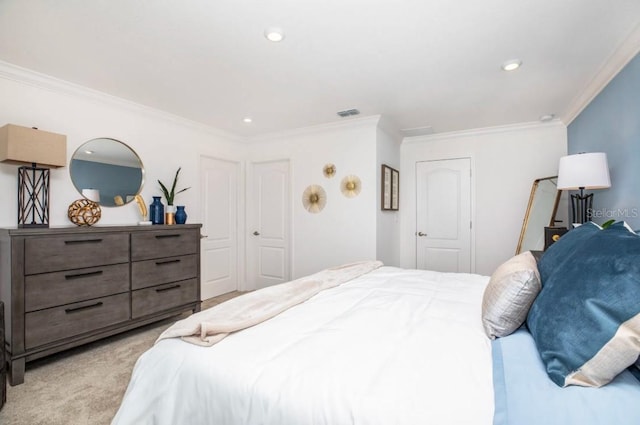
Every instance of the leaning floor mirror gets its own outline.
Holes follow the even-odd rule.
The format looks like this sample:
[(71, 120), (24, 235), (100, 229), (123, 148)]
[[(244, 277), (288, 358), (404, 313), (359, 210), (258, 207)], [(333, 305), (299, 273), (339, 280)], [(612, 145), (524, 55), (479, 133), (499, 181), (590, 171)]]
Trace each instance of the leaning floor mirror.
[(562, 191), (557, 189), (557, 176), (535, 179), (532, 187), (516, 251), (516, 254), (527, 251), (544, 250), (544, 227), (554, 226), (556, 222), (556, 215)]

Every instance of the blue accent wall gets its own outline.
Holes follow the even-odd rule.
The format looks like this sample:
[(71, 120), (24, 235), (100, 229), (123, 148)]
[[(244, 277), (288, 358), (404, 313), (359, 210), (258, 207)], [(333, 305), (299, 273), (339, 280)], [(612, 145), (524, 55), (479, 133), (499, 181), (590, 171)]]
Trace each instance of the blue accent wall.
[(594, 190), (594, 222), (602, 223), (610, 219), (623, 220), (630, 224), (634, 229), (640, 229), (640, 53), (605, 87), (568, 127), (568, 154), (584, 152), (607, 152), (611, 178), (611, 188), (602, 190)]

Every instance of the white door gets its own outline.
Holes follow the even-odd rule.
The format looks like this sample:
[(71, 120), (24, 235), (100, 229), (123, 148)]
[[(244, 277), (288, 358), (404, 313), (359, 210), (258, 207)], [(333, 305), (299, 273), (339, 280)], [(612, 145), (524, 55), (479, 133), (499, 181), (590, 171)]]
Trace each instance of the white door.
[(266, 162), (252, 163), (250, 167), (251, 174), (248, 204), (248, 222), (247, 226), (248, 236), (247, 250), (248, 254), (247, 263), (247, 288), (258, 289), (290, 280), (290, 227), (289, 160), (284, 160)]
[(238, 284), (238, 236), (237, 232), (238, 218), (238, 191), (240, 167), (240, 163), (207, 157), (201, 157), (201, 200), (203, 224), (202, 233), (204, 237), (201, 249), (202, 255), (201, 267), (202, 283), (201, 292), (203, 300), (226, 293), (237, 290)]
[(469, 158), (447, 160), (416, 162), (417, 217), (416, 230), (416, 268), (446, 272), (471, 272), (471, 171)]

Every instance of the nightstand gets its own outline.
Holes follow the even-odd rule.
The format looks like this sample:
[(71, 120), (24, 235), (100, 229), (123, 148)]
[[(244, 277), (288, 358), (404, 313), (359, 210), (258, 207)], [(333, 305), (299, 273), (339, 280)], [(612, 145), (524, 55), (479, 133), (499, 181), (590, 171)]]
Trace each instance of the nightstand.
[(560, 239), (560, 237), (569, 231), (569, 229), (562, 227), (544, 227), (544, 240), (545, 242), (544, 246), (544, 250), (548, 249), (555, 242)]
[(539, 261), (544, 252), (545, 251), (537, 250), (534, 250), (530, 251), (537, 263)]

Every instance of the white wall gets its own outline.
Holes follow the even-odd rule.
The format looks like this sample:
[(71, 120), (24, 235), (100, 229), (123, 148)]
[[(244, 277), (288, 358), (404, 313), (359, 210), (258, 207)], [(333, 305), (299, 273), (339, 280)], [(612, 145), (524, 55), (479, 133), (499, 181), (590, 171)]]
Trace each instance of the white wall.
[[(377, 259), (382, 261), (385, 265), (394, 266), (400, 266), (400, 209), (396, 211), (381, 210), (381, 165), (385, 164), (400, 171), (400, 146), (402, 141), (402, 137), (394, 131), (393, 126), (385, 122), (381, 119), (377, 131), (377, 159), (376, 166), (377, 190), (376, 194), (377, 228)], [(404, 208), (404, 206), (399, 206), (399, 208)]]
[[(185, 205), (189, 216), (188, 222), (199, 222), (199, 159), (201, 155), (237, 160), (245, 157), (245, 146), (238, 143), (234, 137), (162, 112), (157, 111), (12, 66), (5, 63), (0, 64), (0, 126), (11, 123), (67, 135), (67, 160), (82, 143), (97, 137), (110, 137), (124, 142), (137, 152), (145, 166), (145, 180), (142, 195), (149, 203), (153, 195), (160, 195), (157, 179), (170, 183), (177, 169), (181, 165), (180, 187), (192, 186), (191, 189), (177, 196), (176, 200)], [(51, 170), (50, 215), (50, 226), (70, 225), (67, 215), (67, 209), (70, 203), (81, 197), (75, 189), (69, 176), (69, 167)], [(17, 223), (17, 166), (0, 163), (0, 186), (3, 196), (3, 206), (0, 210), (0, 227), (15, 227)], [(98, 225), (121, 224), (132, 224), (140, 220), (137, 207), (133, 203), (120, 208), (102, 208), (102, 218)]]
[(536, 178), (556, 175), (560, 156), (566, 155), (567, 147), (566, 127), (560, 121), (551, 123), (512, 126), (410, 138), (405, 139), (401, 148), (401, 265), (408, 268), (415, 267), (415, 165), (417, 161), (470, 157), (472, 162), (473, 243), (475, 250), (475, 273), (490, 275), (499, 264), (514, 255), (532, 184)]
[[(249, 149), (249, 161), (263, 161), (288, 158), (291, 166), (292, 220), (293, 229), (292, 252), (292, 276), (296, 278), (315, 272), (322, 268), (353, 261), (376, 258), (376, 220), (378, 183), (376, 169), (376, 130), (379, 117), (352, 119), (341, 123), (298, 130), (254, 140)], [(327, 193), (326, 207), (319, 213), (313, 214), (306, 211), (302, 204), (302, 192), (311, 184), (321, 185)], [(340, 181), (348, 174), (358, 175), (362, 183), (362, 190), (356, 198), (346, 198), (340, 191)], [(336, 164), (337, 171), (335, 177), (329, 179), (323, 176), (323, 166), (328, 163)]]
[[(171, 181), (177, 167), (182, 166), (181, 185), (193, 187), (179, 196), (180, 204), (186, 204), (190, 222), (199, 222), (199, 161), (201, 154), (241, 162), (288, 158), (291, 162), (292, 178), (293, 277), (299, 277), (336, 264), (363, 259), (381, 258), (388, 264), (415, 267), (414, 225), (415, 221), (414, 176), (416, 160), (471, 157), (474, 173), (476, 272), (487, 274), (514, 252), (532, 181), (536, 178), (557, 173), (557, 159), (566, 153), (566, 128), (560, 123), (521, 126), (405, 139), (398, 158), (398, 136), (378, 117), (362, 118), (255, 139), (253, 143), (183, 119), (0, 62), (0, 125), (10, 123), (42, 129), (67, 135), (67, 158), (71, 158), (75, 149), (87, 140), (99, 137), (111, 137), (125, 142), (139, 154), (145, 166), (145, 183), (142, 194), (147, 201), (160, 194), (156, 180)], [(80, 197), (69, 178), (68, 167), (51, 171), (51, 226), (70, 225), (66, 216), (68, 205)], [(0, 227), (14, 227), (17, 223), (17, 167), (0, 163), (0, 183), (5, 201), (0, 209)], [(400, 213), (380, 212), (380, 163), (386, 163), (401, 171)], [(327, 207), (320, 214), (310, 214), (302, 207), (301, 194), (309, 184), (321, 184), (328, 193)], [(131, 204), (120, 208), (104, 208), (100, 225), (136, 223), (139, 219), (137, 206)], [(361, 195), (351, 200), (343, 196), (339, 188), (340, 181), (347, 173), (359, 176), (363, 184)], [(327, 162), (337, 165), (337, 176), (326, 180), (321, 169)], [(244, 188), (241, 188), (239, 209), (244, 212)], [(244, 223), (244, 213), (238, 220)]]
[[(376, 258), (376, 245), (379, 177), (376, 140), (380, 117), (360, 118), (325, 126), (290, 131), (283, 135), (266, 137), (248, 144), (246, 140), (155, 110), (1, 62), (0, 63), (0, 126), (9, 123), (37, 128), (66, 135), (68, 161), (80, 145), (93, 138), (110, 137), (124, 142), (137, 152), (145, 165), (145, 180), (142, 195), (149, 203), (152, 196), (161, 195), (156, 181), (171, 182), (177, 168), (181, 166), (180, 187), (192, 186), (190, 190), (178, 195), (179, 204), (184, 204), (189, 215), (188, 222), (200, 222), (200, 159), (202, 155), (239, 162), (244, 167), (249, 160), (291, 159), (292, 179), (293, 276), (298, 277), (344, 262)], [(67, 209), (70, 203), (80, 198), (69, 177), (69, 167), (51, 170), (50, 226), (68, 226)], [(0, 211), (0, 227), (15, 227), (17, 223), (17, 166), (0, 163), (0, 183), (5, 201)], [(321, 214), (310, 214), (302, 207), (301, 198), (302, 193), (309, 184), (321, 184), (328, 193), (328, 204)], [(120, 208), (103, 208), (99, 226), (137, 223), (139, 219), (138, 209), (134, 203)], [(351, 199), (344, 197), (340, 191), (340, 181), (347, 174), (356, 174), (364, 184), (358, 197)], [(239, 197), (239, 233), (244, 229), (245, 188), (243, 183)], [(337, 165), (337, 176), (326, 180), (321, 169), (327, 162)], [(240, 286), (244, 284), (244, 258), (240, 257)], [(393, 156), (392, 148), (384, 148), (387, 155)], [(241, 254), (245, 247), (241, 237), (240, 244)]]

